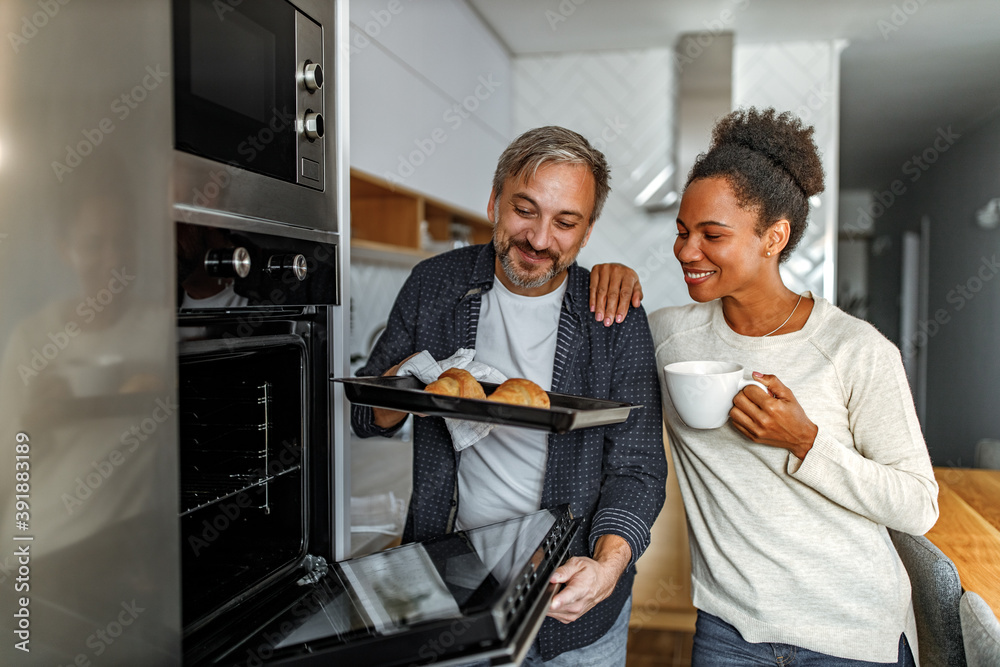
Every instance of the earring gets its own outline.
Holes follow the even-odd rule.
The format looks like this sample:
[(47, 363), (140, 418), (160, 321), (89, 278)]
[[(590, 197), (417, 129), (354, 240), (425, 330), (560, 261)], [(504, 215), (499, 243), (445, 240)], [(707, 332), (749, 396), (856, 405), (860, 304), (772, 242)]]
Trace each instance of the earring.
[(767, 253), (766, 251), (766, 256), (769, 257), (771, 256), (771, 252), (769, 250)]

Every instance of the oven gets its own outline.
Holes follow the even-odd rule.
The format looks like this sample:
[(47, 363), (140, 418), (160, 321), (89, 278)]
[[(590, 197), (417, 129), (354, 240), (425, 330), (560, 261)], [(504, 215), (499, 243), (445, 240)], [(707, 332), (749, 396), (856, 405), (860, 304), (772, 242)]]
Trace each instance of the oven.
[(224, 227), (177, 221), (177, 336), (180, 480), (178, 515), (181, 535), (182, 617), (185, 661), (198, 664), (238, 641), (246, 609), (290, 577), (296, 580), (334, 560), (336, 494), (332, 488), (336, 454), (330, 374), (339, 291), (336, 238), (331, 234), (260, 223)]
[(547, 579), (564, 559), (578, 525), (567, 507), (544, 510), (505, 522), (347, 560), (338, 560), (338, 530), (345, 532), (336, 510), (345, 505), (344, 450), (338, 431), (333, 362), (340, 295), (337, 235), (271, 223), (238, 220), (205, 212), (197, 222), (176, 221), (179, 450), (179, 505), (184, 663), (189, 665), (348, 664), (359, 667), (448, 664), (487, 659), (498, 665), (518, 663), (535, 637), (555, 589)]

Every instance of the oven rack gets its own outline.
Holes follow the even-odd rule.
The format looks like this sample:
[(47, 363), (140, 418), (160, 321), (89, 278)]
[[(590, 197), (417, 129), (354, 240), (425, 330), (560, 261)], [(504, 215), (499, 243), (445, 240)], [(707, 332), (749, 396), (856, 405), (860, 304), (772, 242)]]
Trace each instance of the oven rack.
[[(274, 426), (270, 421), (264, 423), (244, 424), (234, 423), (192, 424), (184, 429), (184, 441), (194, 447), (196, 451), (201, 450), (241, 452), (247, 451), (246, 445), (230, 447), (224, 446), (226, 442), (243, 440), (249, 435), (254, 438), (256, 434), (263, 434), (264, 438), (263, 448), (266, 452), (269, 432)], [(221, 441), (223, 442), (223, 446), (214, 445)]]
[(252, 399), (242, 399), (227, 397), (204, 397), (188, 401), (188, 403), (194, 403), (198, 405), (185, 405), (182, 411), (186, 419), (201, 423), (214, 421), (217, 415), (231, 416), (234, 412), (242, 412), (253, 411), (258, 406), (262, 406), (264, 410), (271, 402), (271, 397)]
[(250, 474), (200, 473), (193, 475), (189, 473), (182, 481), (181, 490), (182, 509), (179, 515), (182, 517), (247, 491), (263, 486), (265, 493), (265, 503), (257, 507), (268, 513), (270, 512), (268, 484), (278, 478), (301, 469), (301, 465), (297, 464), (280, 471), (260, 477)]
[(271, 383), (266, 381), (260, 384), (237, 381), (224, 382), (217, 380), (213, 383), (207, 383), (203, 380), (196, 381), (192, 380), (185, 382), (185, 400), (208, 401), (225, 401), (241, 403), (248, 403), (261, 402), (264, 397), (263, 392), (265, 387), (269, 388)]
[(257, 412), (256, 407), (260, 405), (265, 416), (273, 399), (272, 383), (266, 381), (260, 384), (235, 383), (200, 385), (195, 381), (185, 382), (185, 403), (182, 409), (185, 419), (200, 422), (214, 421), (216, 415), (230, 415), (234, 413)]

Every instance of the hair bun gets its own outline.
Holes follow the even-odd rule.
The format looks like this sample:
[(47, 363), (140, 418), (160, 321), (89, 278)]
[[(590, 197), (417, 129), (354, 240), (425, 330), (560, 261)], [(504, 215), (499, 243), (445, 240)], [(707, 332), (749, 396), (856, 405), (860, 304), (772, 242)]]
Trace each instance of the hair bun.
[(813, 139), (814, 127), (804, 125), (800, 119), (788, 111), (778, 114), (774, 108), (768, 108), (761, 111), (751, 107), (732, 112), (718, 121), (713, 130), (711, 147), (712, 151), (728, 146), (739, 146), (763, 155), (786, 172), (808, 198), (823, 191), (824, 174), (818, 151)]

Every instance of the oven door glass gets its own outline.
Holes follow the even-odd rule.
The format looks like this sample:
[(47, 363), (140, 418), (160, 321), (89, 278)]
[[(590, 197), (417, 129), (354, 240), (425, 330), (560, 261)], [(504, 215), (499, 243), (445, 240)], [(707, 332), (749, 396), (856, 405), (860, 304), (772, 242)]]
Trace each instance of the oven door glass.
[(181, 503), (179, 510), (182, 537), (183, 619), (185, 628), (192, 629), (297, 564), (304, 554), (306, 540), (306, 444), (303, 426), (305, 422), (307, 359), (304, 341), (296, 335), (260, 335), (244, 339), (206, 340), (180, 344), (179, 372)]
[(297, 136), (295, 127), (296, 97), (295, 8), (285, 0), (244, 0), (238, 3), (213, 0), (174, 0), (175, 148), (295, 183)]
[(261, 631), (234, 646), (210, 663), (271, 664), (344, 664), (356, 667), (431, 664), (458, 664), (472, 660), (493, 659), (498, 664), (519, 661), (537, 633), (554, 589), (547, 580), (563, 559), (578, 526), (566, 505), (498, 523), (333, 564), (328, 574), (317, 582), (285, 588), (280, 615), (271, 608), (259, 610), (257, 617), (269, 619)]

